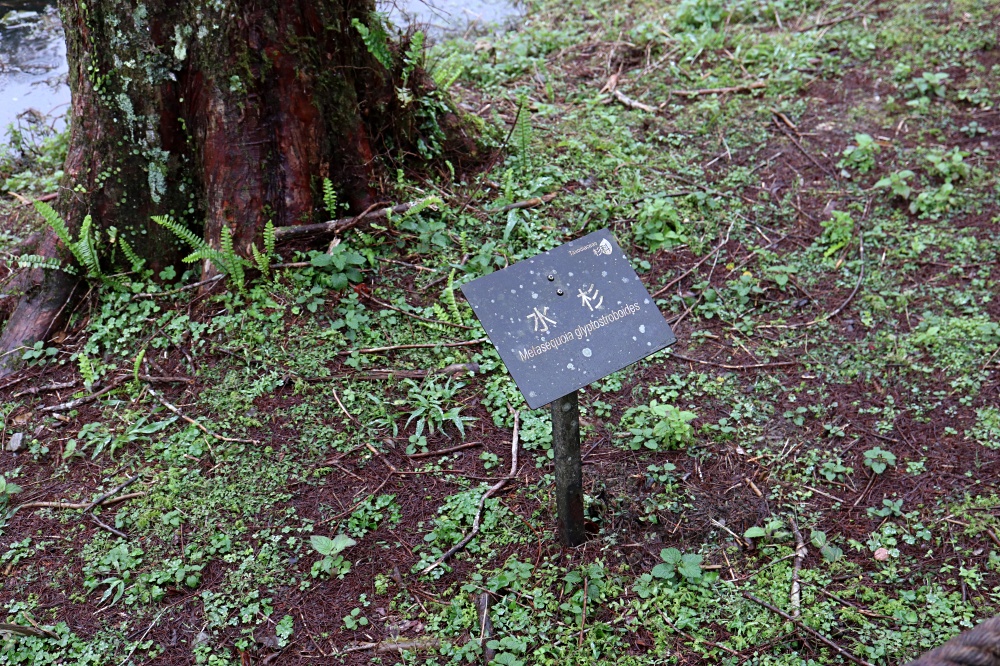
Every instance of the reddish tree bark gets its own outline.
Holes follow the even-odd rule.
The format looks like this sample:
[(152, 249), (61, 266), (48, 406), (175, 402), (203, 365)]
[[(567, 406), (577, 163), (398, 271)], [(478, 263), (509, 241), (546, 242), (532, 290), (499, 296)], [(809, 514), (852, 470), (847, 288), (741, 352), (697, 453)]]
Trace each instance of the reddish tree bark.
[[(187, 250), (171, 232), (150, 220), (153, 215), (169, 215), (188, 224), (217, 248), (224, 228), (231, 230), (236, 250), (245, 255), (270, 219), (277, 227), (313, 222), (321, 201), (321, 179), (329, 177), (351, 209), (362, 210), (373, 198), (372, 184), (380, 175), (373, 155), (384, 149), (386, 136), (399, 149), (414, 132), (412, 116), (397, 99), (392, 74), (369, 52), (352, 20), (373, 27), (374, 0), (290, 0), (286, 2), (177, 0), (61, 0), (73, 96), (71, 137), (61, 197), (56, 206), (73, 231), (89, 213), (96, 227), (126, 240), (155, 270), (176, 262)], [(23, 294), (0, 339), (0, 354), (39, 340), (60, 324), (56, 320), (75, 284), (65, 273), (37, 269), (23, 276), (18, 286)], [(43, 254), (70, 260), (51, 234), (39, 247)], [(121, 261), (121, 253), (105, 234), (105, 262)], [(15, 352), (0, 360), (0, 376), (10, 371)]]

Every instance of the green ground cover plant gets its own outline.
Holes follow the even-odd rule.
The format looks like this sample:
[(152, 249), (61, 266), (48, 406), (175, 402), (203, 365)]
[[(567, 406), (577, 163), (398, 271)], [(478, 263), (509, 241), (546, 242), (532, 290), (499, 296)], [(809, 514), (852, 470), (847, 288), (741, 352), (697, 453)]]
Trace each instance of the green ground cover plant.
[[(1000, 211), (994, 177), (1000, 136), (997, 8), (990, 3), (692, 0), (622, 3), (531, 3), (515, 28), (409, 42), (409, 76), (424, 62), (439, 90), (419, 103), (435, 123), (444, 93), (480, 128), (484, 161), (463, 171), (426, 144), (424, 165), (381, 185), (384, 200), (424, 202), (405, 213), (367, 221), (307, 248), (263, 239), (249, 258), (189, 241), (192, 263), (105, 276), (97, 254), (125, 249), (108, 238), (67, 234), (67, 245), (92, 287), (60, 336), (21, 351), (27, 368), (0, 388), (0, 627), (0, 664), (565, 664), (805, 664), (900, 664), (1000, 611)], [(529, 410), (461, 295), (461, 284), (574, 238), (610, 227), (679, 337), (677, 345), (581, 390), (587, 543), (567, 550), (555, 540), (551, 420), (546, 410)], [(37, 157), (21, 134), (0, 149), (0, 190), (31, 198), (51, 189), (66, 138), (45, 137)], [(9, 250), (48, 221), (14, 198), (1, 207), (0, 249)], [(317, 173), (318, 215), (340, 217), (345, 207)], [(190, 288), (205, 258), (226, 275), (204, 289)], [(392, 34), (358, 23), (371, 48), (383, 48)], [(477, 534), (439, 566), (426, 570), (477, 526)]]

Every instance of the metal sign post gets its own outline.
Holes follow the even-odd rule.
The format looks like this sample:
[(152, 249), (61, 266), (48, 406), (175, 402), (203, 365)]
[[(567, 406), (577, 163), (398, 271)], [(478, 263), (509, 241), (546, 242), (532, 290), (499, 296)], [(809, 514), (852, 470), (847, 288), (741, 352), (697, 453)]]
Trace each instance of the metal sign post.
[(573, 392), (552, 402), (551, 406), (553, 434), (554, 466), (555, 470), (558, 532), (562, 543), (570, 547), (579, 545), (585, 541), (583, 494), (582, 489), (582, 464), (580, 450), (580, 437), (578, 391)]
[(530, 408), (536, 409), (551, 403), (552, 413), (559, 534), (564, 544), (574, 546), (584, 541), (579, 425), (578, 390), (676, 342), (676, 338), (611, 233), (603, 229), (467, 283), (461, 288)]

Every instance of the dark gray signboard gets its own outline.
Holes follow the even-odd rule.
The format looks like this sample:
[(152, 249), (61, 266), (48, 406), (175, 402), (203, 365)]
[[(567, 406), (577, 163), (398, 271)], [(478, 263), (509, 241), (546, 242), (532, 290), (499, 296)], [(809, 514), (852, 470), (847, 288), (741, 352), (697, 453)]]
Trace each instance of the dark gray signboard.
[(610, 232), (603, 229), (468, 283), (461, 288), (531, 409), (538, 408), (629, 365), (676, 342), (676, 338)]

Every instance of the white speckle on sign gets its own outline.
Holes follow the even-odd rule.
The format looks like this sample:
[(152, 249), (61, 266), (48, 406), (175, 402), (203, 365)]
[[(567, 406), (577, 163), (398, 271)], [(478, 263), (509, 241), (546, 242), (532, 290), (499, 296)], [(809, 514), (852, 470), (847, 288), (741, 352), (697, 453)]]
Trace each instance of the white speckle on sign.
[(601, 275), (603, 276), (601, 277), (607, 277), (607, 271), (602, 271)]
[(573, 363), (569, 363), (566, 367), (570, 370), (575, 370), (575, 367)]
[(589, 358), (592, 356), (592, 350), (589, 348), (584, 348), (582, 351), (583, 356)]
[(639, 326), (639, 332), (643, 334), (645, 334), (645, 326), (644, 324)]
[(531, 296), (532, 296), (533, 299), (537, 299), (538, 298), (538, 294), (536, 292), (532, 292)]

